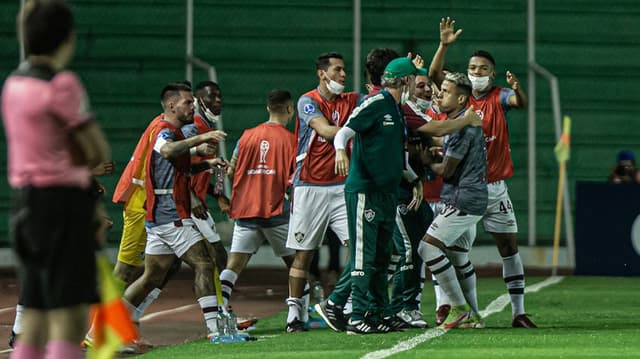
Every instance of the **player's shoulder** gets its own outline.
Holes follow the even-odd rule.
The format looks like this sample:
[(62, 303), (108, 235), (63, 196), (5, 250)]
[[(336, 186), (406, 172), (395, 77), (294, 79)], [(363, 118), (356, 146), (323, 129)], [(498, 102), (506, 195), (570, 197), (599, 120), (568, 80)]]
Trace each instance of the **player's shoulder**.
[(380, 92), (374, 93), (367, 96), (363, 99), (359, 106), (362, 107), (377, 106), (382, 105), (386, 105), (385, 100), (385, 96), (384, 92)]

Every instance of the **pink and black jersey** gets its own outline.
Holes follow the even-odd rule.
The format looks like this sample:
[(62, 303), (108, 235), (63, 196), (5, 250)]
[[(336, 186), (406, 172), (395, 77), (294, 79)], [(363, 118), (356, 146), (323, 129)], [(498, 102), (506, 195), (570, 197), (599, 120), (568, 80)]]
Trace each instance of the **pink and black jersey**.
[(297, 139), (297, 167), (293, 185), (332, 185), (344, 182), (345, 177), (336, 175), (334, 171), (335, 157), (335, 151), (332, 141), (319, 136), (309, 124), (311, 120), (323, 116), (332, 124), (342, 127), (357, 104), (359, 97), (358, 93), (344, 93), (336, 96), (334, 100), (330, 101), (324, 98), (316, 88), (301, 96), (297, 105), (298, 117), (296, 121), (295, 132)]
[(74, 73), (67, 71), (57, 73), (48, 66), (31, 64), (27, 61), (22, 63), (16, 71), (6, 80), (2, 93), (2, 114), (8, 145), (8, 175), (10, 185), (15, 188), (30, 186), (38, 187), (69, 186), (88, 188), (91, 182), (91, 173), (87, 165), (74, 157), (74, 150), (69, 139), (70, 133), (75, 129), (86, 124), (93, 119), (88, 110), (88, 101), (84, 88), (79, 79)]
[(507, 121), (506, 114), (510, 107), (508, 100), (515, 92), (511, 89), (503, 88), (499, 86), (495, 86), (490, 92), (478, 98), (471, 96), (469, 99), (469, 105), (473, 105), (476, 112), (481, 118), (483, 122), (482, 126), (487, 144), (487, 175), (489, 183), (510, 178), (514, 173), (509, 140), (508, 126)]

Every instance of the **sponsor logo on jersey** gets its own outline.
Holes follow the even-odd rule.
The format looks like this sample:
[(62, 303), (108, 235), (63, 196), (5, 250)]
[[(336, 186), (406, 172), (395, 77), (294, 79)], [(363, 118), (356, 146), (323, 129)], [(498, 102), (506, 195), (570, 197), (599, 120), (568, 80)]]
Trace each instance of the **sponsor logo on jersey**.
[(360, 277), (364, 277), (365, 275), (364, 271), (353, 271), (349, 274), (353, 277), (355, 276)]
[(491, 136), (485, 137), (485, 141), (486, 143), (491, 142), (497, 139), (497, 136), (493, 135)]
[(364, 214), (364, 218), (369, 222), (371, 222), (375, 217), (375, 211), (371, 209), (366, 209), (363, 214)]
[(300, 243), (304, 241), (304, 237), (305, 237), (304, 233), (300, 232), (296, 232), (294, 236), (296, 241)]
[(335, 123), (333, 124), (338, 124), (340, 117), (340, 113), (338, 111), (334, 111), (332, 114), (332, 121)]
[(389, 114), (385, 114), (383, 118), (383, 126), (387, 126), (394, 125), (393, 117)]
[(264, 164), (265, 162), (266, 164), (266, 156), (270, 146), (269, 142), (265, 140), (262, 140), (260, 144), (260, 157), (259, 162)]
[(408, 209), (406, 205), (405, 204), (401, 204), (398, 206), (398, 210), (401, 215), (406, 215), (408, 213)]
[(484, 118), (484, 112), (480, 109), (476, 110), (475, 109), (475, 113), (481, 118), (482, 121)]
[(303, 112), (306, 114), (310, 114), (314, 112), (315, 110), (315, 106), (312, 104), (305, 104), (303, 108)]

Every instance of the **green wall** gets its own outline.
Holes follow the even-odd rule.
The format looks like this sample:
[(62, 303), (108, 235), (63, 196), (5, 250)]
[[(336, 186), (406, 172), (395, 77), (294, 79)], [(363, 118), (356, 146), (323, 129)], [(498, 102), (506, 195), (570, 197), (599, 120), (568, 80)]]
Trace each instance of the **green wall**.
[[(619, 149), (631, 149), (640, 157), (640, 127), (636, 118), (639, 96), (636, 88), (640, 77), (640, 4), (635, 0), (569, 2), (537, 0), (537, 61), (559, 77), (563, 113), (573, 117), (572, 156), (568, 169), (571, 187), (578, 180), (605, 180)], [(215, 66), (224, 95), (224, 126), (229, 135), (228, 152), (244, 129), (266, 119), (265, 98), (270, 88), (285, 88), (297, 96), (316, 86), (314, 59), (321, 52), (336, 51), (344, 53), (348, 69), (353, 69), (352, 44), (352, 2), (335, 0), (319, 2), (295, 1), (195, 1), (195, 54)], [(72, 69), (78, 72), (87, 87), (93, 108), (108, 135), (119, 171), (123, 169), (140, 134), (150, 119), (160, 112), (159, 91), (165, 83), (184, 78), (185, 10), (183, 1), (165, 0), (109, 1), (72, 1), (77, 23), (78, 49)], [(497, 61), (498, 83), (505, 85), (504, 74), (508, 69), (517, 75), (527, 89), (526, 1), (424, 1), (420, 10), (414, 1), (400, 0), (393, 1), (363, 0), (362, 27), (362, 63), (368, 50), (374, 47), (391, 47), (401, 52), (412, 51), (430, 59), (438, 44), (438, 22), (442, 16), (452, 16), (464, 31), (458, 42), (448, 50), (447, 65), (455, 70), (464, 71), (469, 54), (479, 47), (492, 52)], [(555, 142), (548, 85), (538, 77), (537, 172), (538, 237), (541, 244), (551, 243), (558, 169), (552, 151)], [(516, 176), (508, 181), (518, 216), (522, 243), (527, 236), (527, 136), (526, 111), (513, 111), (508, 115)], [(19, 0), (0, 3), (0, 73), (4, 78), (16, 65), (18, 57), (14, 23)], [(6, 182), (6, 145), (2, 136), (2, 162), (0, 169), (0, 245), (7, 245), (6, 233), (9, 192)], [(116, 223), (110, 237), (113, 244), (119, 239), (121, 222), (120, 207), (111, 204), (109, 208)], [(107, 188), (114, 188), (118, 174), (103, 179)], [(195, 70), (194, 83), (206, 79), (204, 71)], [(481, 233), (478, 242), (491, 243), (486, 234)]]

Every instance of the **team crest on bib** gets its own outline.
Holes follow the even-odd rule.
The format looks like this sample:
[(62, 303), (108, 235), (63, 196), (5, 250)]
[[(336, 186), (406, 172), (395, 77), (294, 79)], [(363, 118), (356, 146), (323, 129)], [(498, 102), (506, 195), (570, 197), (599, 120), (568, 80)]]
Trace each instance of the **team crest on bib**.
[(300, 232), (296, 232), (294, 236), (296, 241), (300, 243), (304, 241), (304, 237), (305, 237), (304, 233)]
[(375, 217), (375, 211), (371, 209), (366, 209), (364, 212), (364, 218), (369, 222), (371, 222)]
[(408, 213), (408, 209), (406, 205), (405, 204), (401, 204), (398, 206), (398, 210), (401, 215), (406, 215)]
[(303, 112), (306, 114), (310, 114), (314, 112), (315, 110), (315, 106), (312, 104), (305, 104), (303, 108)]

